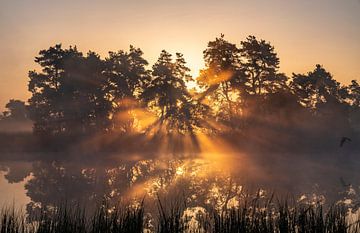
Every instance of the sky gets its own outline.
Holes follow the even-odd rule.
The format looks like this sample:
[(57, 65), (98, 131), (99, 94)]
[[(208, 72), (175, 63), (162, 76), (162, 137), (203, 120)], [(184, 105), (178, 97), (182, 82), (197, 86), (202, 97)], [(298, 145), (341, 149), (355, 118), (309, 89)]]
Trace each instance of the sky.
[(28, 78), (27, 74), (29, 70), (39, 69), (33, 60), (41, 49), (46, 49), (58, 43), (64, 46), (75, 45), (83, 52), (90, 50), (97, 52), (103, 57), (107, 55), (108, 51), (127, 50), (130, 44), (142, 49), (145, 57), (152, 65), (163, 48), (171, 53), (182, 52), (194, 76), (204, 64), (202, 51), (206, 48), (208, 41), (213, 40), (223, 32), (227, 40), (238, 45), (249, 35), (254, 35), (260, 39), (264, 39), (273, 45), (280, 59), (280, 71), (289, 75), (293, 73), (303, 73), (313, 70), (316, 64), (322, 64), (339, 81), (344, 84), (349, 84), (352, 79), (360, 80), (360, 0), (224, 0), (220, 1), (210, 0), (133, 0), (129, 1), (119, 0), (64, 0), (60, 1), (44, 0), (0, 0), (0, 111), (10, 98), (27, 100), (31, 94), (27, 91)]

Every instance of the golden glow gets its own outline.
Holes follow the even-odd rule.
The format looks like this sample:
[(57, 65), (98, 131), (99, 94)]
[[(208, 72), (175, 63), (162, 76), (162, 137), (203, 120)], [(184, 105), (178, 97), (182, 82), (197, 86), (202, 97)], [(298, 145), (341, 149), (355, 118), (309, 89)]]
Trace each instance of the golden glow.
[(130, 121), (133, 121), (134, 125), (135, 126), (131, 126), (137, 130), (137, 131), (141, 132), (147, 129), (158, 119), (156, 115), (152, 113), (145, 108), (140, 107), (139, 103), (135, 100), (130, 98), (124, 98), (124, 99), (117, 101), (117, 106), (121, 111), (115, 114), (115, 118), (117, 123), (121, 125), (121, 124), (125, 124)]
[(199, 81), (203, 82), (208, 85), (212, 85), (219, 84), (222, 82), (227, 81), (232, 77), (233, 73), (234, 72), (228, 71), (223, 71), (219, 73), (212, 69), (206, 69), (201, 72), (199, 79)]
[(176, 175), (180, 176), (184, 174), (185, 172), (184, 166), (180, 166), (176, 168)]
[[(230, 79), (232, 75), (231, 70), (218, 74), (211, 70), (201, 74), (199, 70), (204, 68), (203, 51), (207, 46), (207, 42), (224, 33), (225, 39), (238, 45), (250, 34), (269, 41), (274, 47), (280, 58), (280, 71), (289, 75), (313, 70), (315, 64), (320, 63), (333, 74), (336, 79), (346, 84), (352, 79), (360, 78), (359, 62), (360, 58), (360, 31), (358, 25), (360, 21), (360, 4), (355, 1), (312, 1), (285, 1), (281, 0), (267, 1), (210, 1), (205, 4), (200, 1), (120, 1), (80, 1), (1, 1), (0, 6), (0, 28), (2, 28), (0, 50), (0, 110), (11, 97), (26, 100), (30, 95), (27, 91), (27, 71), (40, 68), (34, 63), (34, 57), (42, 50), (61, 42), (63, 46), (76, 45), (84, 53), (89, 50), (97, 51), (103, 59), (108, 55), (108, 51), (127, 50), (130, 43), (142, 49), (151, 69), (163, 48), (171, 53), (181, 52), (191, 70), (191, 75), (195, 78), (204, 74), (203, 82), (208, 85), (215, 85)], [(184, 179), (198, 180), (211, 178), (215, 174), (225, 173), (240, 172), (254, 176), (268, 177), (254, 159), (232, 148), (229, 142), (219, 137), (211, 137), (201, 132), (196, 132), (192, 135), (169, 134), (166, 129), (166, 123), (160, 124), (155, 114), (143, 108), (134, 99), (124, 99), (115, 104), (122, 109), (113, 116), (119, 126), (125, 128), (130, 124), (138, 132), (146, 132), (148, 138), (158, 137), (160, 147), (156, 148), (154, 162), (159, 170), (166, 171), (160, 174), (152, 174), (151, 178), (144, 180), (137, 180), (142, 174), (138, 171), (132, 181), (132, 187), (127, 196), (153, 195), (160, 190), (165, 190)], [(89, 145), (94, 149), (118, 139), (98, 136), (79, 146), (85, 148)], [(230, 181), (226, 180), (219, 185), (210, 186), (211, 195), (219, 200), (219, 207), (224, 203), (221, 188)], [(209, 118), (206, 123), (215, 129), (225, 132), (230, 128)], [(121, 159), (138, 162), (144, 159), (141, 154), (125, 155), (114, 155)], [(166, 161), (173, 159), (173, 151), (181, 151), (183, 158), (169, 165)], [(186, 86), (190, 89), (198, 89), (196, 82), (189, 82)], [(236, 200), (229, 199), (227, 206), (237, 206)], [(263, 144), (267, 143), (262, 137), (253, 139)], [(169, 175), (169, 182), (164, 178), (165, 172)], [(210, 101), (205, 98), (203, 103)]]
[(165, 49), (172, 53), (179, 52), (183, 53), (193, 76), (197, 76), (199, 69), (204, 67), (202, 51), (206, 48), (207, 42), (224, 33), (226, 39), (238, 45), (247, 35), (251, 34), (271, 42), (280, 56), (280, 70), (288, 75), (306, 72), (313, 69), (315, 64), (321, 63), (340, 81), (346, 83), (360, 77), (358, 62), (360, 58), (360, 33), (358, 25), (360, 21), (360, 5), (358, 1), (315, 1), (310, 3), (306, 1), (233, 1), (219, 2), (183, 1), (179, 2), (169, 1), (90, 1), (80, 0), (75, 2), (65, 1), (0, 1), (0, 26), (2, 33), (0, 48), (0, 109), (11, 98), (27, 99), (30, 95), (27, 91), (27, 74), (29, 70), (38, 69), (33, 59), (41, 49), (45, 49), (57, 43), (61, 43), (66, 47), (70, 45), (77, 45), (79, 49), (85, 53), (89, 50), (97, 51), (104, 58), (108, 52), (128, 48), (129, 43), (144, 50), (144, 56), (151, 65), (155, 62), (161, 50)]

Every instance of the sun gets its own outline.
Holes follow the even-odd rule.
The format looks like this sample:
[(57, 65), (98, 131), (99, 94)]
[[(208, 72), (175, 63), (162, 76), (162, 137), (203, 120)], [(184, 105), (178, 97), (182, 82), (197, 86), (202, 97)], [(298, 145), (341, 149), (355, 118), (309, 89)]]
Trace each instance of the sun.
[(188, 66), (190, 69), (190, 74), (193, 80), (194, 81), (187, 82), (186, 85), (189, 90), (194, 90), (192, 89), (198, 90), (199, 88), (198, 84), (197, 84), (196, 80), (199, 76), (200, 74), (200, 70), (203, 69), (204, 65), (203, 62), (195, 60), (196, 59), (188, 59)]
[(191, 82), (187, 82), (186, 85), (187, 89), (189, 90), (193, 90), (193, 89), (197, 90), (199, 87), (196, 81), (189, 81)]
[(191, 57), (189, 58), (188, 58), (187, 62), (190, 69), (190, 74), (194, 79), (198, 77), (201, 69), (205, 68), (203, 67), (205, 66), (203, 61), (202, 58), (200, 58), (194, 57), (196, 58)]

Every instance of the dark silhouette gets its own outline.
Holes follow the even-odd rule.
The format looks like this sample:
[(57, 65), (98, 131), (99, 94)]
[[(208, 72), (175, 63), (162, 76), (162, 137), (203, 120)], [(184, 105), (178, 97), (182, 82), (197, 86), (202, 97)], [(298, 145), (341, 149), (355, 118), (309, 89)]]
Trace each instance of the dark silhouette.
[(0, 117), (0, 132), (14, 133), (19, 132), (31, 132), (33, 123), (32, 122), (29, 118), (29, 113), (26, 105), (25, 102), (18, 100), (11, 99), (5, 106), (6, 109)]
[(340, 143), (340, 147), (343, 147), (344, 143), (346, 142), (350, 142), (353, 141), (349, 138), (347, 137), (342, 137)]
[(260, 95), (266, 93), (273, 93), (286, 87), (287, 76), (276, 74), (279, 67), (279, 60), (273, 46), (269, 43), (264, 40), (257, 40), (255, 36), (248, 36), (245, 41), (241, 42), (242, 47), (240, 50), (240, 55), (243, 59), (241, 63), (241, 71), (245, 74), (246, 80), (248, 84), (247, 93), (255, 95)]
[(28, 118), (28, 113), (26, 107), (25, 102), (18, 100), (11, 99), (5, 106), (8, 110), (3, 112), (3, 118), (10, 118), (16, 120), (24, 120)]
[(210, 100), (213, 106), (218, 106), (212, 109), (214, 114), (223, 120), (231, 120), (237, 108), (235, 106), (237, 97), (232, 94), (236, 91), (234, 86), (237, 78), (238, 78), (238, 67), (240, 60), (239, 51), (235, 44), (233, 44), (225, 40), (222, 33), (221, 37), (209, 42), (207, 49), (203, 51), (206, 69), (201, 70), (200, 75), (197, 79), (199, 86), (206, 89), (205, 93)]
[(176, 55), (176, 60), (173, 62), (170, 54), (164, 50), (161, 53), (159, 58), (153, 67), (152, 78), (149, 84), (141, 95), (142, 98), (148, 106), (152, 106), (159, 109), (158, 110), (154, 109), (159, 117), (158, 121), (158, 125), (154, 124), (159, 130), (163, 127), (167, 128), (167, 131), (175, 131), (180, 132), (193, 131), (194, 127), (199, 126), (199, 121), (198, 117), (199, 105), (192, 100), (191, 96), (186, 87), (186, 82), (191, 81), (191, 76), (187, 73), (191, 70), (186, 67), (186, 63), (182, 54), (178, 53)]
[[(314, 183), (319, 184), (318, 193), (324, 190), (331, 201), (339, 200), (339, 176), (357, 187), (359, 181), (357, 155), (360, 151), (360, 145), (353, 144), (346, 151), (349, 155), (347, 160), (339, 165), (333, 138), (341, 138), (340, 147), (351, 141), (360, 140), (360, 87), (355, 79), (347, 86), (340, 84), (322, 65), (316, 65), (313, 70), (303, 74), (293, 74), (289, 77), (279, 72), (280, 62), (274, 47), (264, 40), (249, 36), (237, 45), (228, 41), (222, 36), (208, 43), (204, 53), (205, 66), (198, 77), (191, 77), (184, 57), (180, 52), (173, 55), (163, 50), (154, 65), (149, 67), (140, 49), (132, 46), (126, 51), (109, 52), (108, 57), (102, 58), (94, 52), (82, 53), (75, 47), (63, 48), (60, 44), (41, 51), (35, 60), (42, 70), (29, 72), (29, 89), (31, 96), (27, 103), (11, 99), (0, 119), (0, 169), (7, 173), (5, 178), (12, 182), (17, 182), (32, 174), (26, 184), (27, 194), (32, 200), (28, 205), (28, 213), (34, 214), (44, 208), (50, 211), (65, 198), (71, 206), (81, 200), (98, 205), (104, 198), (114, 205), (119, 201), (136, 196), (153, 198), (157, 193), (171, 198), (184, 191), (190, 197), (187, 201), (193, 206), (215, 207), (225, 211), (230, 205), (239, 201), (245, 184), (256, 184), (260, 187), (283, 192), (306, 193), (310, 198)], [(17, 128), (10, 133), (4, 127), (13, 128), (21, 121), (26, 121), (30, 127), (24, 132)], [(11, 162), (25, 161), (30, 164), (18, 166)], [(188, 83), (196, 83), (197, 87), (190, 89)], [(212, 170), (223, 164), (220, 172)], [(147, 193), (137, 193), (145, 188)]]
[[(150, 71), (145, 67), (149, 64), (143, 57), (143, 52), (138, 48), (131, 46), (128, 52), (121, 50), (117, 52), (109, 52), (109, 57), (105, 59), (105, 75), (108, 80), (106, 86), (107, 91), (109, 95), (109, 100), (113, 106), (111, 110), (112, 119), (111, 122), (112, 126), (110, 129), (126, 133), (130, 133), (136, 126), (136, 120), (132, 114), (132, 110), (139, 107), (141, 95), (149, 84), (151, 76), (150, 75)], [(118, 115), (122, 115), (121, 119), (119, 119)]]
[(51, 135), (62, 134), (66, 134), (70, 135), (91, 133), (98, 130), (106, 130), (110, 128), (110, 121), (109, 117), (111, 109), (111, 103), (108, 96), (107, 81), (106, 77), (103, 73), (105, 65), (98, 55), (93, 52), (89, 52), (85, 58), (74, 46), (67, 49), (62, 49), (60, 44), (45, 50), (40, 51), (40, 56), (35, 61), (43, 68), (41, 73), (33, 71), (29, 72), (30, 81), (29, 86), (32, 96), (29, 100), (30, 117), (34, 122), (34, 133)]

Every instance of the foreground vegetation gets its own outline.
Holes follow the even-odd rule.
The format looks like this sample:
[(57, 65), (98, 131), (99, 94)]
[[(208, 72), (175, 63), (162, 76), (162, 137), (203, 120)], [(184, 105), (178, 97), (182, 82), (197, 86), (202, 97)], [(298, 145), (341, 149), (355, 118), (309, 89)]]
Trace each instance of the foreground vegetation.
[[(237, 45), (227, 41), (222, 35), (209, 42), (204, 52), (205, 66), (197, 77), (191, 77), (183, 55), (178, 52), (174, 57), (166, 51), (162, 51), (154, 65), (150, 68), (140, 49), (130, 46), (129, 51), (109, 52), (108, 57), (102, 58), (94, 52), (89, 52), (85, 55), (74, 47), (64, 48), (59, 44), (39, 52), (35, 60), (41, 69), (29, 72), (28, 90), (32, 93), (29, 101), (12, 100), (5, 106), (7, 110), (0, 117), (0, 161), (39, 161), (27, 172), (17, 173), (15, 168), (7, 174), (7, 180), (15, 182), (32, 173), (32, 177), (25, 187), (32, 202), (28, 205), (29, 209), (48, 208), (34, 219), (12, 210), (3, 210), (1, 216), (1, 233), (14, 232), (141, 232), (148, 230), (157, 232), (357, 232), (359, 223), (351, 225), (346, 221), (346, 211), (340, 206), (324, 209), (320, 204), (306, 205), (251, 201), (241, 204), (233, 209), (209, 209), (209, 205), (190, 216), (183, 205), (158, 204), (157, 212), (145, 205), (138, 208), (109, 209), (103, 206), (96, 211), (73, 207), (79, 198), (93, 201), (104, 197), (101, 192), (120, 200), (128, 187), (143, 186), (148, 177), (158, 177), (160, 189), (165, 187), (164, 183), (170, 183), (185, 172), (180, 165), (164, 170), (164, 158), (158, 165), (154, 162), (160, 155), (167, 155), (182, 159), (215, 154), (222, 158), (224, 163), (231, 163), (225, 155), (229, 153), (241, 159), (242, 171), (251, 166), (253, 170), (245, 171), (256, 179), (257, 171), (286, 178), (277, 183), (297, 184), (296, 177), (316, 169), (319, 173), (334, 174), (338, 177), (319, 176), (317, 180), (340, 180), (343, 187), (351, 187), (357, 180), (359, 146), (360, 134), (360, 85), (355, 79), (348, 85), (341, 85), (322, 65), (316, 65), (314, 69), (305, 74), (293, 74), (290, 78), (279, 72), (280, 62), (274, 48), (269, 42), (250, 36)], [(56, 208), (54, 203), (67, 194), (73, 202), (71, 207)], [(205, 179), (193, 193), (209, 190), (211, 182)], [(114, 169), (105, 168), (114, 161), (126, 161)], [(93, 163), (105, 167), (99, 172), (86, 166)], [(233, 185), (231, 180), (219, 182), (222, 188)], [(245, 155), (252, 159), (249, 167)], [(102, 183), (99, 177), (107, 178)], [(217, 148), (225, 148), (224, 153)], [(256, 170), (254, 164), (262, 169)]]
[(302, 233), (311, 232), (315, 233), (360, 232), (360, 223), (356, 220), (349, 221), (346, 209), (339, 205), (335, 205), (325, 210), (322, 204), (300, 204), (290, 205), (286, 202), (273, 201), (261, 202), (258, 198), (251, 201), (245, 202), (236, 207), (224, 210), (196, 208), (187, 208), (181, 204), (162, 203), (159, 199), (156, 212), (153, 217), (150, 212), (146, 212), (144, 204), (131, 208), (108, 208), (103, 205), (91, 214), (87, 213), (86, 209), (72, 206), (54, 208), (51, 213), (40, 213), (37, 220), (26, 218), (25, 214), (14, 210), (14, 208), (3, 208), (0, 215), (0, 233), (6, 233), (49, 233), (60, 233), (113, 232), (156, 232), (163, 233), (188, 232), (199, 233), (203, 232), (226, 233), (257, 232), (257, 233), (276, 232)]

